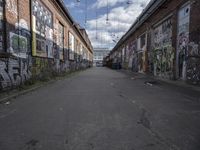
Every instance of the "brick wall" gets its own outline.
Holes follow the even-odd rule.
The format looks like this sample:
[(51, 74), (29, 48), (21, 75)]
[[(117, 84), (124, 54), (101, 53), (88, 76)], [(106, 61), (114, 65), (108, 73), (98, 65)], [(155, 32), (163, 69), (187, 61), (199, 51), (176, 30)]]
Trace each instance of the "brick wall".
[[(69, 60), (69, 53), (75, 53), (75, 51), (70, 50), (69, 39), (69, 32), (73, 34), (74, 38), (77, 42), (73, 44), (81, 43), (85, 50), (92, 55), (92, 50), (88, 38), (83, 36), (77, 27), (74, 26), (73, 19), (69, 17), (69, 16), (58, 1), (52, 0), (4, 0), (2, 5), (5, 10), (5, 17), (0, 21), (4, 22), (0, 33), (2, 45), (5, 45), (0, 51), (0, 90), (5, 90), (9, 89), (14, 88), (22, 84), (26, 81), (32, 78), (37, 79), (46, 77), (55, 74), (77, 69), (87, 68), (91, 63), (91, 58), (86, 60), (81, 59), (77, 62), (75, 59)], [(78, 56), (82, 59), (84, 57)], [(3, 31), (6, 31), (4, 35)], [(76, 56), (79, 54), (75, 54)]]
[[(161, 78), (172, 79), (182, 79), (183, 81), (187, 81), (194, 84), (200, 84), (200, 50), (199, 46), (200, 42), (200, 18), (198, 14), (200, 13), (200, 1), (178, 0), (167, 0), (160, 7), (155, 9), (154, 13), (150, 16), (139, 26), (135, 30), (130, 36), (126, 38), (124, 42), (114, 49), (113, 51), (120, 51), (122, 44), (125, 48), (128, 44), (129, 49), (125, 50), (131, 55), (128, 55), (128, 59), (129, 69), (146, 73), (151, 73)], [(142, 52), (139, 52), (138, 46), (141, 45), (141, 37), (140, 37), (143, 33), (147, 34), (146, 38), (147, 44)], [(138, 41), (135, 44), (134, 41)], [(128, 67), (124, 67), (125, 69)]]

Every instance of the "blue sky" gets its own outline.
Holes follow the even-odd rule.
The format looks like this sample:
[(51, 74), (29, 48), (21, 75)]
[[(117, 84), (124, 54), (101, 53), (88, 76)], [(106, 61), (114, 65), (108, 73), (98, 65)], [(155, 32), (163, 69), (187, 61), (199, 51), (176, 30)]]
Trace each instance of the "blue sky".
[[(80, 0), (80, 2), (76, 2), (79, 0), (65, 0), (65, 3), (71, 14), (76, 22), (80, 24), (82, 27), (86, 28), (86, 30), (92, 43), (93, 47), (106, 47), (110, 49), (112, 48), (121, 37), (130, 27), (138, 16), (149, 2), (151, 0)], [(108, 22), (106, 22), (107, 17), (108, 18)], [(87, 22), (85, 25), (85, 21)]]

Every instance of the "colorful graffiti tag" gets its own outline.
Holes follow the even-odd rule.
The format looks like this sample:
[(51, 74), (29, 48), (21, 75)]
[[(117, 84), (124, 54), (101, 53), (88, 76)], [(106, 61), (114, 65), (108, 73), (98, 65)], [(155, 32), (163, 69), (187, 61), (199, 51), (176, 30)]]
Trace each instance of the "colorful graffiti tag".
[(128, 64), (128, 68), (132, 69), (133, 57), (134, 54), (136, 50), (135, 44), (136, 42), (135, 41), (131, 41), (128, 47), (127, 55), (128, 57), (127, 56)]
[(187, 5), (185, 6), (179, 10), (178, 15), (178, 31), (177, 44), (178, 42), (177, 49), (177, 55), (178, 73), (178, 77), (184, 79), (185, 81), (186, 77), (186, 58), (188, 54), (189, 35), (189, 31), (190, 15), (190, 5)]
[(16, 56), (19, 57), (26, 58), (27, 56), (27, 38), (23, 36), (10, 32), (10, 52)]
[(30, 45), (31, 39), (31, 37), (29, 28), (26, 21), (23, 19), (21, 19), (15, 23), (15, 30), (11, 31), (9, 34), (9, 44), (8, 42), (9, 48), (9, 52), (14, 56), (22, 58), (27, 58), (28, 56), (28, 52), (29, 52), (31, 48), (31, 43)]
[(130, 44), (130, 49), (131, 49), (130, 53), (129, 64), (129, 68), (130, 66), (132, 70), (136, 72), (138, 71), (137, 65), (138, 67), (137, 53), (137, 40), (134, 41), (133, 40)]
[(143, 73), (146, 71), (147, 67), (147, 55), (146, 57), (147, 49), (147, 34), (145, 33), (141, 35), (137, 40), (137, 60), (138, 68), (138, 72)]
[(190, 42), (188, 45), (188, 55), (187, 60), (186, 77), (187, 81), (193, 84), (200, 84), (200, 49), (199, 44), (195, 44), (194, 42)]
[[(67, 24), (71, 23), (66, 17), (65, 13), (65, 9), (60, 7), (60, 3), (47, 3), (42, 0), (0, 0), (0, 54), (1, 52), (0, 61), (0, 91), (7, 90), (11, 89), (24, 84), (26, 80), (33, 79), (29, 81), (31, 81), (39, 79), (43, 79), (43, 76), (49, 78), (62, 72), (66, 72), (70, 69), (77, 65), (75, 61), (71, 61), (67, 58), (69, 54), (65, 39), (68, 39), (64, 29), (68, 27)], [(89, 58), (88, 49), (84, 48), (87, 46), (91, 46), (89, 42), (89, 38), (87, 37), (81, 38), (82, 35), (77, 37), (76, 43), (74, 43), (75, 36), (79, 32), (79, 28), (72, 28), (71, 31), (74, 35), (71, 35), (71, 40), (69, 47), (71, 50), (71, 60), (74, 60), (74, 56), (75, 46), (77, 51), (78, 43), (82, 43), (82, 51), (81, 55), (84, 55), (85, 60), (81, 61), (77, 69), (79, 69), (81, 65), (85, 67), (88, 67)], [(58, 16), (59, 20), (53, 17), (53, 15)], [(32, 8), (28, 7), (32, 5)], [(81, 59), (84, 56), (80, 56)]]
[(33, 55), (36, 56), (46, 57), (53, 58), (53, 28), (52, 13), (38, 0), (33, 0), (32, 3), (32, 14), (33, 14), (32, 18), (33, 26), (32, 25), (33, 31), (33, 47), (32, 52), (33, 50)]
[(199, 44), (195, 44), (194, 42), (190, 42), (188, 45), (188, 56), (191, 57), (200, 57), (200, 49)]
[(188, 59), (187, 66), (187, 81), (193, 84), (200, 84), (200, 57), (198, 58), (193, 57), (189, 57)]
[(172, 47), (172, 40), (171, 42), (172, 36), (172, 26), (171, 19), (169, 18), (163, 22), (158, 26), (154, 28), (153, 37), (153, 52), (152, 57), (153, 55), (153, 61), (154, 75), (157, 76), (161, 76), (167, 78), (172, 78), (173, 74), (173, 66), (175, 55), (174, 50)]
[(164, 47), (161, 49), (155, 49), (154, 52), (154, 75), (159, 76), (165, 77), (168, 78), (172, 78), (173, 76), (173, 64), (175, 56), (174, 49), (170, 46), (166, 46), (168, 47)]

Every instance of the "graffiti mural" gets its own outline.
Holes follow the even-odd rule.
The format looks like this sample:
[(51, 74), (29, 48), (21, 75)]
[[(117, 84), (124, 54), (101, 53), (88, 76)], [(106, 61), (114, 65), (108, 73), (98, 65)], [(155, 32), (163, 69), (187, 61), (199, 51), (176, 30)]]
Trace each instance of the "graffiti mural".
[(170, 46), (165, 46), (167, 47), (163, 47), (160, 51), (160, 49), (155, 49), (154, 52), (154, 75), (159, 76), (160, 76), (168, 78), (172, 78), (173, 76), (173, 65), (175, 53), (174, 54), (174, 49)]
[(187, 81), (193, 84), (200, 84), (200, 57), (190, 57), (188, 58), (187, 67), (187, 71), (186, 73), (187, 77)]
[(46, 74), (49, 74), (50, 76), (51, 72), (56, 68), (52, 68), (56, 65), (54, 65), (55, 62), (51, 59), (45, 58), (36, 57), (32, 58), (32, 63), (33, 61), (32, 66), (32, 75), (37, 77), (38, 76), (43, 76), (41, 75), (46, 76), (44, 75), (49, 76)]
[(190, 42), (188, 45), (188, 55), (187, 60), (186, 77), (187, 81), (193, 84), (200, 84), (200, 49), (199, 44), (195, 44), (195, 42)]
[(172, 30), (172, 26), (171, 19), (168, 19), (165, 21), (160, 25), (154, 29), (154, 46), (155, 48), (159, 48), (164, 46), (167, 45), (171, 45)]
[(3, 0), (0, 0), (0, 51), (3, 51)]
[(141, 35), (137, 40), (137, 56), (138, 72), (143, 73), (146, 71), (147, 65), (147, 59), (146, 54), (147, 50), (146, 46), (147, 48), (147, 34), (145, 33)]
[(48, 9), (38, 0), (33, 0), (32, 3), (32, 15), (33, 13), (32, 19), (33, 37), (33, 49), (32, 51), (34, 56), (38, 56), (45, 57), (53, 58), (53, 27), (52, 14), (49, 9)]
[[(88, 51), (93, 49), (87, 34), (84, 35), (80, 34), (85, 29), (74, 28), (70, 28), (71, 35), (68, 36), (65, 27), (75, 23), (64, 7), (62, 7), (61, 3), (57, 1), (47, 3), (43, 0), (0, 0), (0, 91), (9, 90), (18, 86), (25, 84), (27, 80), (31, 79), (30, 83), (37, 80), (50, 78), (63, 72), (71, 71), (69, 69), (78, 69), (82, 67), (89, 67), (89, 58), (91, 57)], [(74, 62), (74, 52), (78, 53), (75, 61)], [(69, 47), (65, 47), (69, 43)], [(76, 42), (74, 41), (76, 36)], [(71, 38), (67, 41), (69, 37)]]
[(27, 41), (26, 37), (22, 36), (19, 35), (14, 33), (10, 32), (10, 52), (15, 55), (15, 53), (17, 57), (21, 57), (26, 58), (27, 50)]
[(137, 45), (137, 41), (135, 40), (130, 43), (129, 52), (129, 68), (130, 68), (135, 71), (136, 66), (138, 66), (137, 61), (136, 63), (136, 58), (138, 58), (134, 56), (136, 56)]
[[(7, 18), (6, 26), (7, 28), (7, 50), (6, 50), (10, 55), (11, 53), (11, 57), (4, 58), (0, 58), (0, 89), (9, 89), (20, 85), (26, 81), (26, 80), (30, 79), (32, 75), (31, 72), (31, 58), (30, 54), (31, 50), (31, 36), (29, 24), (27, 22), (30, 20), (24, 16), (18, 16), (17, 11), (17, 2), (19, 1), (13, 0), (6, 0), (6, 8), (8, 11), (8, 13), (12, 13), (12, 15), (9, 14), (9, 18)], [(3, 41), (3, 38), (1, 38), (0, 41)]]
[(15, 23), (15, 30), (11, 31), (9, 34), (9, 41), (8, 45), (9, 47), (9, 51), (13, 56), (23, 58), (27, 58), (31, 48), (31, 37), (29, 28), (26, 21), (24, 19), (20, 19), (19, 22)]
[(190, 42), (188, 45), (188, 56), (191, 57), (200, 57), (200, 49), (199, 44), (195, 44), (194, 42)]
[(3, 90), (1, 89), (11, 88), (17, 86), (21, 84), (25, 81), (29, 79), (30, 79), (31, 75), (30, 66), (29, 62), (25, 59), (8, 59), (6, 58), (5, 60), (1, 59), (0, 62), (0, 89)]
[(171, 42), (172, 36), (172, 26), (171, 19), (167, 19), (158, 26), (154, 28), (153, 35), (153, 55), (152, 53), (153, 59), (153, 67), (154, 75), (157, 76), (161, 76), (167, 78), (172, 78), (173, 74), (173, 67), (174, 59), (175, 55), (174, 50), (172, 47), (172, 40)]
[(124, 69), (128, 69), (129, 53), (130, 52), (129, 45), (129, 44), (126, 43), (124, 46), (123, 50), (124, 50), (123, 54), (124, 52), (123, 61), (123, 67)]
[(178, 31), (177, 44), (178, 42), (177, 49), (177, 57), (178, 63), (177, 61), (178, 67), (178, 77), (184, 79), (185, 81), (186, 77), (186, 60), (188, 53), (189, 36), (189, 32), (190, 14), (190, 5), (187, 5), (185, 6), (179, 10), (178, 15)]

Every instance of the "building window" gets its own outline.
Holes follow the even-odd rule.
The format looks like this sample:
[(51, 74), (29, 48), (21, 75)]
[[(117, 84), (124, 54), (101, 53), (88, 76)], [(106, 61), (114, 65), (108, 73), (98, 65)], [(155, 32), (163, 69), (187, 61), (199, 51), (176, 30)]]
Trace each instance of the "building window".
[(75, 42), (73, 34), (69, 32), (69, 58), (70, 60), (74, 60), (74, 50), (75, 48), (74, 45), (75, 44), (74, 40)]
[(63, 50), (64, 52), (64, 27), (60, 22), (59, 25), (59, 45), (61, 53)]
[(141, 43), (140, 48), (143, 48), (146, 44), (146, 34), (143, 34), (140, 39), (141, 40), (140, 45)]

